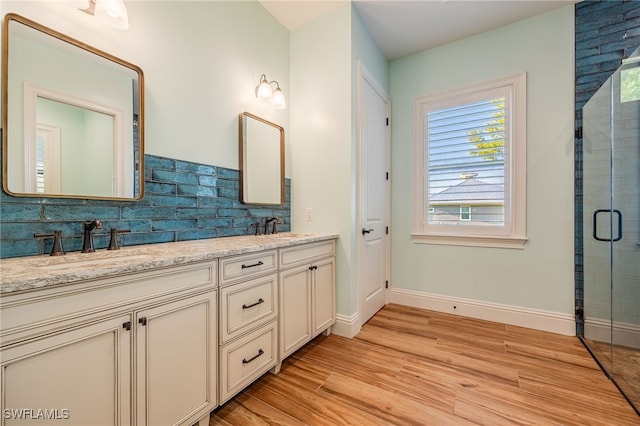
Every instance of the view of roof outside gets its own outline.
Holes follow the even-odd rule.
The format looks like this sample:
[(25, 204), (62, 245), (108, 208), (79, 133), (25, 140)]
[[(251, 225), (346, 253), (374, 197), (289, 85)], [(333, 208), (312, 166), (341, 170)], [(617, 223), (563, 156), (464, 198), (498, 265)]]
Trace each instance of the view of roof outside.
[(491, 99), (428, 112), (428, 195), (426, 199), (429, 224), (504, 225), (504, 213), (505, 97), (495, 99)]

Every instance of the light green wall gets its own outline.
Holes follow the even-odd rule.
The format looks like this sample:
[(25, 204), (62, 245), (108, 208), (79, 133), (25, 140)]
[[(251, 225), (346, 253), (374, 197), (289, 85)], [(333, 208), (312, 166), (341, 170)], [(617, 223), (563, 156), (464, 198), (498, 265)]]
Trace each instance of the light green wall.
[[(238, 113), (248, 111), (284, 126), (286, 134), (286, 176), (292, 178), (292, 230), (339, 233), (337, 311), (348, 316), (357, 310), (355, 270), (355, 60), (360, 59), (392, 97), (392, 287), (567, 313), (573, 309), (573, 6), (392, 62), (389, 67), (349, 3), (290, 33), (257, 2), (177, 1), (127, 2), (131, 27), (125, 32), (100, 26), (65, 2), (2, 2), (2, 12), (14, 11), (61, 31), (140, 66), (145, 73), (146, 147), (147, 153), (233, 168), (238, 168)], [(528, 191), (527, 232), (530, 241), (524, 251), (419, 245), (409, 240), (412, 124), (413, 99), (418, 96), (521, 72), (528, 71)], [(255, 101), (254, 90), (261, 72), (280, 83), (289, 103), (285, 111), (271, 111)], [(306, 208), (313, 208), (314, 222), (306, 221)]]
[[(382, 52), (363, 23), (355, 7), (352, 7), (352, 17), (351, 21), (352, 29), (352, 74), (354, 87), (357, 87), (356, 82), (357, 74), (355, 66), (356, 61), (361, 61), (383, 89), (389, 92), (389, 75), (390, 71), (389, 62), (384, 56)], [(354, 114), (356, 110), (354, 102), (353, 107)]]
[(386, 92), (389, 93), (389, 63), (363, 23), (356, 9), (353, 5), (351, 11), (351, 43), (352, 47), (351, 68), (352, 93), (351, 116), (352, 163), (351, 161), (352, 211), (350, 226), (351, 230), (352, 267), (349, 279), (349, 303), (348, 310), (339, 311), (340, 313), (351, 314), (359, 311), (358, 274), (357, 266), (358, 262), (357, 254), (358, 238), (362, 237), (357, 228), (357, 217), (359, 210), (357, 203), (357, 181), (358, 177), (357, 154), (357, 117), (358, 111), (357, 106), (358, 100), (357, 96), (358, 80), (358, 63), (366, 69)]
[(2, 1), (2, 14), (14, 12), (57, 30), (141, 67), (145, 77), (145, 147), (147, 153), (161, 156), (238, 169), (238, 117), (241, 112), (248, 111), (283, 126), (288, 135), (290, 109), (276, 111), (259, 104), (253, 92), (262, 72), (271, 80), (278, 80), (285, 96), (289, 97), (289, 31), (257, 2), (251, 1), (126, 1), (130, 27), (124, 31), (112, 29), (94, 18), (75, 9), (74, 2), (28, 1)]
[[(573, 5), (498, 29), (391, 62), (392, 133), (392, 286), (396, 288), (569, 314), (573, 312), (573, 125), (574, 76), (573, 65), (574, 38)], [(527, 71), (527, 235), (529, 240), (524, 250), (461, 247), (415, 244), (410, 237), (412, 176), (411, 172), (413, 127), (412, 116), (413, 103), (416, 97), (515, 74)]]
[[(351, 57), (350, 34), (350, 5), (345, 6), (331, 12), (298, 29), (291, 31), (291, 132), (292, 178), (292, 229), (308, 232), (321, 232), (338, 233), (340, 237), (337, 246), (337, 311), (343, 313), (351, 312), (351, 269), (353, 265), (351, 236), (352, 202), (351, 168), (352, 164), (351, 117), (351, 95), (352, 90), (350, 76)], [(306, 221), (306, 209), (313, 209), (313, 221)]]
[[(347, 315), (357, 313), (356, 238), (355, 230), (356, 216), (356, 152), (355, 137), (357, 60), (361, 61), (383, 86), (388, 89), (389, 65), (350, 3), (291, 32), (291, 75), (292, 97), (291, 125), (292, 153), (292, 217), (293, 229), (308, 232), (339, 233), (337, 252), (337, 313)], [(313, 221), (308, 221), (305, 216), (308, 208), (313, 209)]]

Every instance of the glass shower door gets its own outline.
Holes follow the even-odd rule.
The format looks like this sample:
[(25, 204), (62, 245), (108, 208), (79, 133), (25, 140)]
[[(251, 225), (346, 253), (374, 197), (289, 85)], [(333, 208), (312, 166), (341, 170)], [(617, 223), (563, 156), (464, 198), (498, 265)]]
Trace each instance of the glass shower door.
[(640, 48), (621, 66), (586, 104), (583, 110), (583, 173), (584, 285), (584, 340), (602, 366), (637, 410), (640, 409)]

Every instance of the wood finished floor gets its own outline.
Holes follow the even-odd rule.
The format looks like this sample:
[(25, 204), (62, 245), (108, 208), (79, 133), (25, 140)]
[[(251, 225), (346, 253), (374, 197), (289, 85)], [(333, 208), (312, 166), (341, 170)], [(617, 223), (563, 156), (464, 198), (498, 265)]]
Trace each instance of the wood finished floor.
[[(612, 347), (606, 343), (587, 339), (586, 341), (599, 359), (614, 376), (617, 383), (625, 392), (630, 400), (638, 407), (640, 407), (640, 350), (633, 348), (616, 345)], [(614, 354), (612, 367), (612, 350)]]
[(349, 339), (334, 335), (318, 337), (285, 361), (278, 375), (267, 374), (212, 414), (210, 425), (519, 425), (640, 425), (640, 418), (598, 367), (578, 339), (539, 331), (396, 305), (387, 305), (366, 324), (355, 338)]

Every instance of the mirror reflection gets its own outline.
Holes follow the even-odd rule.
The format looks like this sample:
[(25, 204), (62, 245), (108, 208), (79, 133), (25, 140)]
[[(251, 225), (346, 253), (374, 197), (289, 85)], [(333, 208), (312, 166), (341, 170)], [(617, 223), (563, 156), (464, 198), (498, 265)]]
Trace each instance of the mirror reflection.
[(15, 14), (7, 14), (3, 29), (3, 182), (4, 190), (13, 195), (110, 199), (140, 199), (143, 194), (143, 149), (142, 108), (143, 86), (141, 70), (137, 67)]
[(281, 205), (285, 203), (284, 186), (284, 129), (276, 124), (244, 111), (240, 116), (240, 139), (241, 201), (246, 204)]

